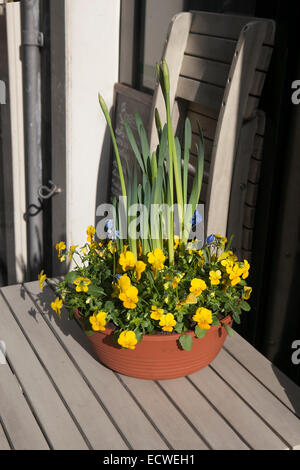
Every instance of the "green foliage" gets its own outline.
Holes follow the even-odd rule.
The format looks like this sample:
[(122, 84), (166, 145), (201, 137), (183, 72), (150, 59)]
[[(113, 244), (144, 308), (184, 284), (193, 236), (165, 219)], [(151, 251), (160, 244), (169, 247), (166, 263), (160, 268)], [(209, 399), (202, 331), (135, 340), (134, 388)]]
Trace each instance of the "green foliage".
[(180, 336), (179, 340), (181, 345), (183, 349), (187, 351), (191, 351), (191, 350), (193, 346), (193, 339), (191, 335), (184, 334)]

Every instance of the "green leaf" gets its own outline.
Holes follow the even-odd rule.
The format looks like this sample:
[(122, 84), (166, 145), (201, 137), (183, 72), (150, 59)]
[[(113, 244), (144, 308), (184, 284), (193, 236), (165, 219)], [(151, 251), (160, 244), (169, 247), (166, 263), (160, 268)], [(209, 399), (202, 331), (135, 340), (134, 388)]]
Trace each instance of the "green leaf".
[(88, 337), (95, 333), (95, 331), (91, 330), (85, 330), (85, 333)]
[(181, 333), (183, 328), (183, 323), (181, 323), (177, 322), (177, 323), (174, 328), (174, 329), (176, 332), (177, 333)]
[(95, 297), (99, 297), (99, 296), (103, 295), (104, 291), (103, 289), (92, 284), (88, 286), (88, 293), (91, 295)]
[(251, 308), (249, 304), (245, 301), (241, 301), (239, 305), (240, 305), (241, 309), (247, 312), (251, 310)]
[(135, 331), (134, 329), (134, 332), (136, 336), (136, 338), (139, 344), (142, 340), (143, 336), (141, 332), (142, 331), (140, 331), (136, 329)]
[(146, 132), (141, 118), (138, 113), (135, 113), (135, 117), (137, 129), (139, 134), (141, 145), (142, 153), (145, 169), (147, 172), (148, 159), (150, 159), (150, 150)]
[(184, 334), (180, 336), (179, 340), (181, 345), (184, 350), (189, 351), (192, 349), (193, 345), (193, 340), (191, 335)]
[(195, 335), (200, 339), (204, 338), (207, 332), (207, 330), (200, 329), (197, 324), (197, 326), (195, 328)]
[(225, 323), (223, 323), (223, 325), (229, 337), (233, 337), (234, 333), (234, 331), (230, 326)]
[(69, 272), (65, 277), (65, 281), (70, 284), (72, 284), (76, 278), (80, 276), (80, 275), (81, 274), (76, 271), (71, 271), (73, 272)]
[(183, 190), (184, 204), (187, 204), (187, 196), (188, 174), (188, 168), (190, 149), (191, 149), (192, 137), (191, 126), (190, 121), (187, 117), (185, 123), (185, 133), (184, 154), (184, 161), (183, 182)]
[(103, 98), (99, 93), (98, 95), (99, 103), (100, 105), (106, 120), (108, 126), (110, 131), (111, 137), (116, 158), (117, 162), (122, 191), (122, 196), (126, 198), (126, 190), (124, 176), (119, 151), (116, 140), (114, 132), (111, 121), (110, 115), (108, 111), (107, 106)]
[(159, 112), (157, 108), (155, 108), (155, 119), (156, 127), (158, 135), (159, 141), (161, 138), (162, 130), (162, 126), (160, 117)]
[(113, 312), (115, 308), (114, 307), (114, 303), (111, 301), (106, 301), (104, 305), (104, 311), (107, 313), (111, 313)]
[(145, 167), (139, 150), (135, 139), (132, 131), (129, 125), (125, 119), (123, 121), (124, 125), (127, 135), (129, 141), (136, 158), (143, 172), (145, 171)]
[(241, 324), (240, 315), (235, 312), (233, 313), (233, 317), (234, 321), (238, 324)]

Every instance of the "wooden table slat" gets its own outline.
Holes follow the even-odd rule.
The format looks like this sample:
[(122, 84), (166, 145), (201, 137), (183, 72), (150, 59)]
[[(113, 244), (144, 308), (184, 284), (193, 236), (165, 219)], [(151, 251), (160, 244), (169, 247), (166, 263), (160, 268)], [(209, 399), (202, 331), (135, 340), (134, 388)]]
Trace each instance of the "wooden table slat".
[(293, 382), (275, 366), (258, 351), (254, 348), (243, 338), (237, 334), (235, 340), (226, 342), (226, 350), (242, 363), (242, 365), (252, 373), (256, 377), (293, 412), (300, 418), (300, 388)]
[(245, 450), (250, 448), (246, 444), (209, 403), (192, 385), (185, 377), (173, 380), (165, 381), (159, 381), (160, 385), (167, 393), (192, 423), (206, 439), (212, 449), (223, 450)]
[(89, 342), (81, 329), (76, 322), (67, 320), (67, 312), (63, 311), (60, 321), (56, 319), (49, 310), (50, 303), (55, 297), (53, 291), (46, 286), (42, 296), (37, 282), (27, 283), (26, 288), (32, 296), (44, 315), (45, 320), (51, 324), (51, 326), (70, 354), (84, 373), (85, 377), (96, 392), (113, 417), (131, 445), (135, 449), (167, 449), (166, 445), (160, 436), (132, 398), (126, 391), (116, 376), (96, 359)]
[(0, 451), (11, 448), (28, 449), (50, 448), (59, 449), (149, 449), (195, 449), (199, 450), (216, 449), (250, 449), (263, 450), (300, 449), (299, 388), (242, 338), (237, 334), (226, 342), (221, 352), (209, 367), (185, 378), (155, 382), (131, 378), (112, 372), (97, 360), (86, 337), (77, 322), (67, 320), (67, 313), (63, 311), (60, 320), (51, 309), (50, 304), (55, 297), (54, 291), (47, 286), (41, 294), (37, 281), (26, 284), (1, 288), (0, 303), (0, 339), (6, 343), (8, 363), (0, 365)]
[(7, 350), (7, 355), (22, 385), (23, 389), (30, 398), (32, 406), (47, 435), (50, 444), (56, 449), (88, 449), (81, 435), (52, 384), (44, 369), (35, 355), (26, 339), (12, 315), (1, 295), (0, 296), (0, 338), (5, 341)]
[[(49, 449), (47, 442), (26, 401), (19, 385), (15, 377), (7, 364), (0, 365), (0, 416), (10, 437), (14, 449), (19, 450), (45, 450)], [(1, 439), (0, 441), (0, 449), (1, 447)]]
[(3, 429), (0, 423), (0, 451), (4, 451), (11, 450), (10, 444), (9, 443), (7, 439)]
[(94, 449), (127, 449), (126, 444), (83, 379), (76, 368), (43, 319), (38, 315), (38, 311), (27, 293), (19, 287), (13, 286), (2, 288), (2, 292), (12, 307), (15, 314), (25, 330), (28, 337), (36, 352), (42, 361), (53, 381), (63, 397), (70, 411), (79, 424), (82, 431)]
[(10, 445), (7, 439), (3, 428), (0, 422), (0, 451), (9, 450), (11, 449)]
[(192, 449), (207, 450), (209, 447), (197, 433), (193, 429), (160, 389), (156, 383), (152, 381), (142, 380), (124, 376), (122, 374), (121, 379), (126, 385), (133, 395), (153, 421), (157, 427), (162, 433), (170, 444), (175, 449)]
[[(284, 450), (288, 448), (284, 443), (265, 423), (231, 388), (209, 367), (208, 367), (188, 377), (196, 387), (207, 397), (214, 407), (220, 411), (220, 412), (233, 427), (245, 440), (252, 449), (261, 450)], [(226, 343), (230, 341), (229, 338)]]
[(219, 374), (244, 400), (254, 410), (269, 424), (272, 428), (291, 448), (300, 449), (300, 420), (284, 405), (259, 382), (240, 365), (232, 356), (227, 353), (223, 348), (215, 360), (210, 367)]

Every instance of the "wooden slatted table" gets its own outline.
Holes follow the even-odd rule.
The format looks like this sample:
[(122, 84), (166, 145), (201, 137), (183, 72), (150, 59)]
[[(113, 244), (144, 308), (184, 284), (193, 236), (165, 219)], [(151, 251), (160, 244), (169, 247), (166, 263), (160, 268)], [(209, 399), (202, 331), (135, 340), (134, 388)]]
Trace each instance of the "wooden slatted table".
[(40, 293), (37, 281), (23, 285), (9, 286), (1, 289), (0, 302), (0, 340), (5, 342), (7, 353), (7, 362), (0, 358), (0, 449), (104, 449), (109, 450), (144, 449), (148, 450), (173, 449), (189, 450), (222, 449), (300, 449), (300, 389), (243, 339), (237, 334), (231, 339), (227, 339), (225, 345), (216, 360), (207, 368), (188, 377), (174, 380), (154, 382), (135, 379), (120, 375), (109, 370), (97, 361), (80, 326), (65, 315), (59, 320), (49, 306), (55, 295), (51, 288), (47, 287)]

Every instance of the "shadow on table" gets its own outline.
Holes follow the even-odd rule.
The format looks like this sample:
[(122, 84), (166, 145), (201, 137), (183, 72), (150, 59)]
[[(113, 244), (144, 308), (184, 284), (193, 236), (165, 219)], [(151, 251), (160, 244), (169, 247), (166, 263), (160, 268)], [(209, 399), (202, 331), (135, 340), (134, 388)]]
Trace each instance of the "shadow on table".
[[(43, 292), (39, 293), (34, 296), (34, 303), (37, 305), (30, 308), (27, 313), (38, 322), (38, 317), (42, 314), (44, 319), (52, 330), (54, 334), (60, 341), (63, 344), (64, 348), (68, 350), (68, 346), (64, 343), (63, 339), (59, 338), (59, 333), (56, 332), (57, 327), (64, 336), (72, 336), (77, 343), (96, 360), (98, 360), (87, 337), (76, 319), (69, 320), (69, 313), (66, 309), (62, 309), (61, 317), (59, 318), (57, 314), (51, 309), (51, 302), (53, 302), (55, 297), (54, 291), (51, 287), (45, 286)], [(24, 300), (26, 296), (27, 292), (22, 286), (20, 294)]]
[(296, 383), (291, 380), (288, 376), (284, 374), (273, 364), (272, 367), (274, 373), (277, 379), (281, 386), (284, 390), (287, 396), (296, 415), (300, 418), (300, 390)]

